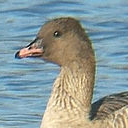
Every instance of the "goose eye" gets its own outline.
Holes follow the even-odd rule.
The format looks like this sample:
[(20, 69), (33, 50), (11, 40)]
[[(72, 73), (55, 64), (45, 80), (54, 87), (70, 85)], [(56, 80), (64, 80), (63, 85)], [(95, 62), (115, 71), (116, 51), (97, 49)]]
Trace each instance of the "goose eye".
[(55, 31), (54, 33), (54, 37), (60, 37), (61, 35), (62, 34), (58, 31)]

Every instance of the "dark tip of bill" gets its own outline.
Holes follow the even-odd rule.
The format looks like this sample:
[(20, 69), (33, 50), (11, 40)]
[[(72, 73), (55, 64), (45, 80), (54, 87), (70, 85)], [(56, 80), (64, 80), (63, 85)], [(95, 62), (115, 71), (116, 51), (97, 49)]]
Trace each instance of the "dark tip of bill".
[(16, 60), (17, 59), (21, 59), (20, 55), (19, 57), (19, 52), (21, 51), (18, 51), (15, 55)]

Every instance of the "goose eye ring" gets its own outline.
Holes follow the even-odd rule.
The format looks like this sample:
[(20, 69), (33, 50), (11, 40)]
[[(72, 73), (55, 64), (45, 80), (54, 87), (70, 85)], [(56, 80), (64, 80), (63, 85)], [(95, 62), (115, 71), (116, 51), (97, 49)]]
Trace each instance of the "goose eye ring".
[(62, 34), (58, 31), (55, 31), (54, 33), (54, 37), (60, 37), (61, 35)]

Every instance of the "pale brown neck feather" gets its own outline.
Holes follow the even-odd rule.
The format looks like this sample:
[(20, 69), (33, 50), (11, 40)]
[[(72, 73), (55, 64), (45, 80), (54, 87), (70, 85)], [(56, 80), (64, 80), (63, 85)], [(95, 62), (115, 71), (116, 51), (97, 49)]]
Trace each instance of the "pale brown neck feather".
[(81, 114), (82, 113), (83, 115), (88, 117), (90, 112), (92, 96), (93, 95), (93, 91), (95, 72), (93, 67), (89, 67), (91, 66), (87, 64), (85, 68), (78, 67), (80, 66), (75, 65), (75, 68), (72, 64), (72, 68), (68, 67), (62, 67), (59, 75), (54, 84), (54, 86), (52, 94), (48, 103), (47, 108), (51, 110), (55, 108), (58, 111), (63, 109), (68, 111), (72, 113), (73, 111), (74, 110), (79, 113)]

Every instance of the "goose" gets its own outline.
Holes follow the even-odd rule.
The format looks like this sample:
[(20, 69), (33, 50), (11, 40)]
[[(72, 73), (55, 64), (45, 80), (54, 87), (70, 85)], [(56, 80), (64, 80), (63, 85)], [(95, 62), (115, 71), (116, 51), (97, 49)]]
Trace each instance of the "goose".
[(110, 95), (102, 98), (96, 102), (92, 103), (93, 90), (95, 81), (95, 66), (96, 68), (95, 54), (93, 49), (92, 44), (85, 30), (82, 26), (78, 20), (72, 17), (59, 17), (61, 18), (56, 18), (46, 22), (39, 31), (37, 35), (35, 40), (27, 46), (23, 48), (16, 53), (16, 58), (38, 57), (48, 62), (54, 63), (60, 66), (60, 73), (54, 83), (51, 95), (48, 102), (46, 109), (43, 116), (42, 122), (40, 128), (128, 128), (128, 92), (123, 92)]

